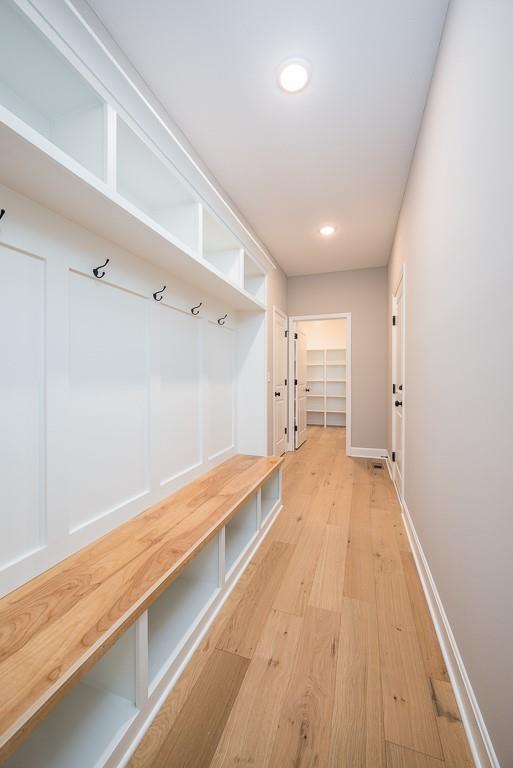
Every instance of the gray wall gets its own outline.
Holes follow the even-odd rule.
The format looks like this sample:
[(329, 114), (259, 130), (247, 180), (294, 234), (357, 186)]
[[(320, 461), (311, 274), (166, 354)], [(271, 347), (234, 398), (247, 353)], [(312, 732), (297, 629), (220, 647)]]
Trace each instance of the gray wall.
[(269, 455), (273, 455), (273, 404), (274, 400), (273, 381), (273, 306), (275, 306), (287, 315), (287, 278), (279, 266), (277, 268), (268, 273), (267, 282), (267, 357), (267, 372), (270, 379), (267, 384), (267, 450)]
[(387, 268), (377, 268), (288, 278), (288, 312), (289, 316), (351, 312), (352, 327), (352, 447), (385, 449), (386, 443), (386, 377), (387, 355)]
[(389, 270), (391, 286), (396, 280), (402, 263), (406, 263), (406, 417), (405, 498), (502, 767), (513, 766), (513, 504), (511, 491), (513, 410), (513, 1), (452, 0), (430, 95), (403, 206)]

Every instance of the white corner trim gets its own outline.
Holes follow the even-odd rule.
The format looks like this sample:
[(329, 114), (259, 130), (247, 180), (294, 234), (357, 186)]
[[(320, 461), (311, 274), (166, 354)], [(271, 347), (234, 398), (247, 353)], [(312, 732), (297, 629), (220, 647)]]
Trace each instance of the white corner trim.
[(390, 460), (387, 456), (387, 467), (401, 507), (403, 520), (418, 573), (448, 672), (472, 754), (477, 768), (501, 768), (494, 749), (453, 633), (438, 591), (408, 509), (401, 497), (394, 481)]
[(351, 457), (358, 458), (362, 458), (383, 459), (388, 458), (388, 453), (386, 449), (351, 447), (349, 454)]

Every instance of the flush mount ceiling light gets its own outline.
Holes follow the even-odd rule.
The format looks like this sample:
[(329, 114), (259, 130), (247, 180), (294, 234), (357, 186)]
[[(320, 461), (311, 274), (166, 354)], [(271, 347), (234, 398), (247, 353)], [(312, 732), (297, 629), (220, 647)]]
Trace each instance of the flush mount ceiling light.
[(335, 232), (335, 227), (332, 225), (326, 224), (328, 225), (323, 225), (319, 230), (320, 234), (324, 237), (331, 237)]
[(278, 81), (281, 88), (288, 93), (296, 93), (304, 89), (309, 81), (310, 73), (310, 68), (308, 63), (304, 60), (297, 58), (293, 59), (289, 59), (282, 64), (279, 70)]

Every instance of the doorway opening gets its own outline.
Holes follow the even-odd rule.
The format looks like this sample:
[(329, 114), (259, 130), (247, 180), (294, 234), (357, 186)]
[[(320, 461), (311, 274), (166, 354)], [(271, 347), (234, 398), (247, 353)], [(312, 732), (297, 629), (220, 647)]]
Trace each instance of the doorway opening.
[(289, 321), (289, 369), (291, 373), (291, 394), (289, 406), (289, 423), (294, 425), (289, 442), (289, 451), (300, 447), (308, 437), (309, 428), (333, 428), (346, 430), (346, 453), (350, 456), (351, 435), (351, 313), (336, 314), (292, 317)]

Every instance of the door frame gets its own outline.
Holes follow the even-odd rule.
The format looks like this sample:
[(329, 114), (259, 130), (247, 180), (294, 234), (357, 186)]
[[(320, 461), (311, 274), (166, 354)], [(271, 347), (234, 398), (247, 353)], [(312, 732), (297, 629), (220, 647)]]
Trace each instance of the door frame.
[[(284, 321), (284, 325), (287, 330), (289, 329), (289, 319), (287, 315), (273, 304), (273, 309), (272, 320), (273, 324), (272, 339), (273, 344), (271, 365), (272, 375), (271, 386), (272, 384), (272, 433), (273, 437), (272, 444), (273, 456), (275, 451), (276, 439), (275, 429), (276, 423), (276, 412), (275, 414), (276, 400), (274, 394), (276, 382), (275, 379), (275, 364), (276, 342), (276, 324), (275, 319), (278, 314)], [(289, 346), (287, 338), (286, 385), (285, 403), (286, 417), (287, 438), (285, 442), (285, 450), (287, 452), (290, 438), (289, 419), (289, 413), (288, 404), (290, 388), (289, 365)]]
[[(403, 263), (397, 280), (392, 290), (390, 322), (392, 331), (391, 336), (391, 368), (390, 391), (391, 423), (391, 450), (395, 451), (397, 439), (393, 388), (397, 355), (399, 348), (402, 358), (402, 376), (403, 382), (401, 416), (401, 446), (402, 458), (400, 487), (397, 487), (391, 456), (390, 463), (392, 477), (401, 501), (404, 502), (404, 498), (406, 454), (405, 450), (406, 400), (407, 396), (406, 375), (405, 341), (406, 317), (406, 268)], [(396, 302), (396, 295), (402, 282), (402, 318), (401, 339), (398, 335), (393, 324)]]
[[(352, 356), (351, 352), (352, 346), (351, 317), (351, 312), (340, 313), (290, 316), (288, 328), (289, 332), (289, 364), (288, 368), (289, 372), (289, 385), (291, 382), (291, 374), (294, 370), (295, 359), (294, 350), (294, 345), (290, 341), (295, 330), (295, 322), (300, 321), (319, 320), (342, 319), (346, 319), (346, 434), (346, 455), (351, 456), (351, 437), (352, 407), (351, 403), (352, 367)], [(288, 451), (294, 451), (294, 431), (291, 426), (294, 424), (295, 414), (294, 410), (295, 388), (293, 384), (288, 387), (288, 400), (289, 404), (288, 411), (289, 436), (288, 447)]]

